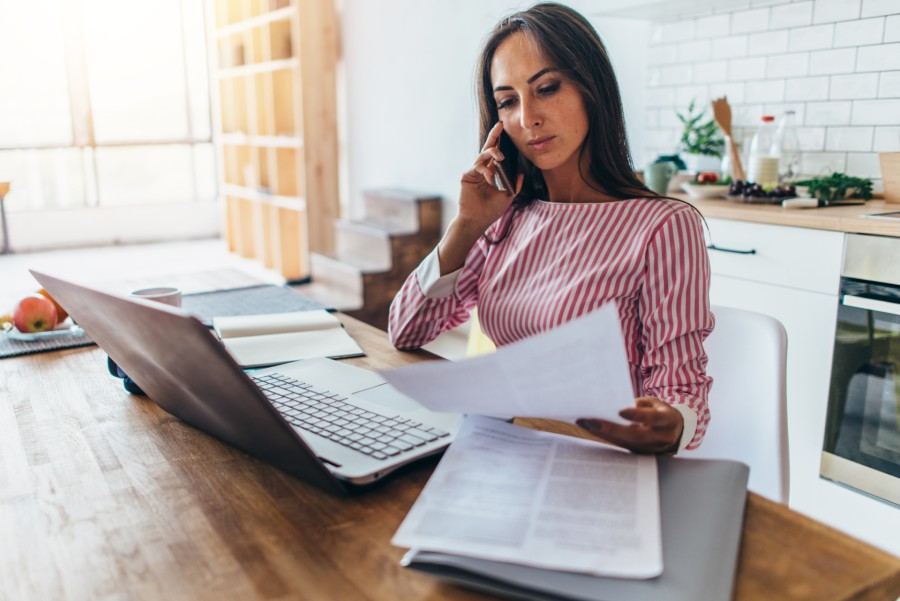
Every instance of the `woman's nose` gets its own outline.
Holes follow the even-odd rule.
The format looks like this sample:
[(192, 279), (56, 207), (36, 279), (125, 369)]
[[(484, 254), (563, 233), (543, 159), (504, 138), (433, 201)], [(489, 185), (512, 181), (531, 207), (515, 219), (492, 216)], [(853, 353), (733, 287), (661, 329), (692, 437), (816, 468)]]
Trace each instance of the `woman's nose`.
[(539, 110), (535, 103), (527, 102), (521, 102), (520, 107), (520, 124), (522, 128), (527, 129), (533, 128), (539, 126), (542, 122), (542, 117), (539, 113)]

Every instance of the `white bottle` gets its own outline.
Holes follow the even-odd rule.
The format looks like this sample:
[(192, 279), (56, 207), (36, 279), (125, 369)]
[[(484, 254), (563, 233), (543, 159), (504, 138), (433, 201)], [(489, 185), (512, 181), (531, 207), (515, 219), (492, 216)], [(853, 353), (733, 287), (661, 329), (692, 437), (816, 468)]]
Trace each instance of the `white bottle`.
[(775, 133), (774, 116), (764, 115), (761, 119), (761, 123), (757, 131), (752, 138), (749, 151), (749, 159), (748, 180), (762, 186), (778, 184), (779, 157), (771, 152), (775, 141)]
[(778, 178), (780, 183), (787, 182), (797, 179), (800, 166), (800, 146), (795, 127), (795, 111), (789, 110), (783, 113), (778, 121), (774, 140), (770, 153), (779, 157)]

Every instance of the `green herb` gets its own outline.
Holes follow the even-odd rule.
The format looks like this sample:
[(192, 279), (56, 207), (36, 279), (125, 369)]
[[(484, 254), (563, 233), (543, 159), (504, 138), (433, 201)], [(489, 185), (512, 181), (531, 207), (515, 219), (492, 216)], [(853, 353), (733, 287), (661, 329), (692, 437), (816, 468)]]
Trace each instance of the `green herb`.
[(718, 127), (713, 119), (701, 122), (706, 112), (705, 108), (695, 115), (695, 99), (691, 99), (686, 116), (676, 112), (677, 116), (683, 125), (683, 129), (680, 142), (681, 147), (686, 153), (706, 155), (719, 157), (723, 155), (725, 142), (718, 134)]
[(868, 179), (849, 176), (841, 173), (833, 173), (830, 177), (818, 178), (794, 182), (794, 185), (808, 186), (810, 195), (821, 200), (838, 200), (850, 197), (862, 198), (868, 200), (872, 198), (872, 181)]

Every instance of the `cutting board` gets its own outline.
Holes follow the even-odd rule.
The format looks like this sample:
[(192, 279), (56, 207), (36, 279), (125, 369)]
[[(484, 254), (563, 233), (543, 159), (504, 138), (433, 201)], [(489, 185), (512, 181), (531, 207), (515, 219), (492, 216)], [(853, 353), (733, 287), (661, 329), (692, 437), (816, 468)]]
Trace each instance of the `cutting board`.
[(879, 153), (881, 170), (884, 189), (884, 201), (892, 203), (900, 203), (900, 152), (894, 152), (890, 153)]

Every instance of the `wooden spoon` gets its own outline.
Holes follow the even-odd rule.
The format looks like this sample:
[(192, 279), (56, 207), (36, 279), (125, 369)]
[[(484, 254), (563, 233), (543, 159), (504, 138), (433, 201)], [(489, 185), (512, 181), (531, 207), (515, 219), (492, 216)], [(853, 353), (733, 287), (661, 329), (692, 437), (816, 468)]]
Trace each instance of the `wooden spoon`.
[(726, 97), (721, 97), (711, 101), (711, 105), (715, 122), (723, 132), (731, 161), (734, 179), (746, 181), (745, 175), (741, 164), (740, 157), (731, 135), (732, 133), (731, 127), (732, 117), (731, 109)]

